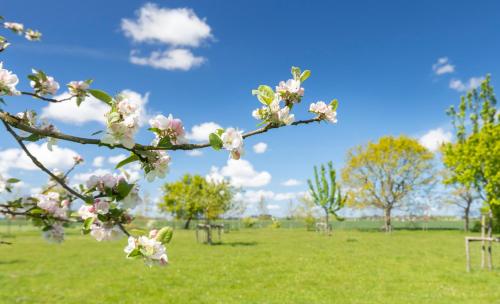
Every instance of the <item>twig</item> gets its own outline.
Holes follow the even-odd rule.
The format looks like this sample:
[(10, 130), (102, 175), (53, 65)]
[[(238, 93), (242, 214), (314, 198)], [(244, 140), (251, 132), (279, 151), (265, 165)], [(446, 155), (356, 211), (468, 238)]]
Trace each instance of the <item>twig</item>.
[(31, 96), (35, 98), (53, 103), (58, 103), (70, 100), (76, 96), (71, 95), (70, 97), (69, 97), (58, 100), (59, 99), (50, 98), (39, 95), (35, 93), (21, 91), (20, 93), (23, 95)]
[(83, 200), (84, 202), (89, 200), (90, 198), (84, 196), (76, 191), (70, 187), (62, 180), (57, 176), (49, 170), (35, 157), (30, 152), (25, 145), (22, 140), (12, 129), (4, 120), (3, 123), (7, 130), (14, 138), (16, 140), (23, 150), (36, 166), (46, 173), (62, 186), (62, 187), (75, 196)]

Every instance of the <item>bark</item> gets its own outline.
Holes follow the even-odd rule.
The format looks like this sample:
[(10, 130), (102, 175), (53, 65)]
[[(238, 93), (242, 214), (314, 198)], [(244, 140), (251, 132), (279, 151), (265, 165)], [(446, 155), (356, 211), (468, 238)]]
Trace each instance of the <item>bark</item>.
[(192, 217), (188, 217), (187, 221), (185, 222), (184, 229), (186, 229), (186, 230), (190, 228), (190, 223), (192, 219)]
[(385, 223), (384, 227), (386, 232), (390, 232), (392, 231), (391, 218), (391, 208), (388, 207), (384, 209), (384, 217)]
[(465, 208), (464, 213), (464, 231), (467, 232), (469, 231), (469, 219), (470, 209), (470, 205), (469, 205)]

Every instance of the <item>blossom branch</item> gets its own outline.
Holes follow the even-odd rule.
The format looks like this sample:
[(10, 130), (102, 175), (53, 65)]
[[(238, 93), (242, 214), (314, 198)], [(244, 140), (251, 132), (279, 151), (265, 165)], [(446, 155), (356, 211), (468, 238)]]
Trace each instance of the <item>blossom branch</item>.
[(49, 170), (28, 150), (26, 146), (23, 142), (21, 137), (8, 125), (4, 120), (3, 123), (8, 132), (10, 133), (21, 147), (26, 154), (32, 161), (37, 167), (47, 174), (63, 187), (66, 190), (70, 193), (84, 201), (88, 201), (90, 198), (84, 196), (76, 191), (70, 187), (60, 178)]
[(70, 97), (64, 98), (59, 100), (57, 99), (46, 97), (39, 95), (38, 94), (29, 92), (21, 91), (20, 94), (23, 95), (31, 96), (37, 99), (53, 103), (58, 103), (70, 100), (76, 96), (71, 95)]
[[(5, 112), (0, 112), (0, 120), (18, 129), (34, 134), (47, 137), (51, 137), (82, 144), (87, 144), (105, 146), (112, 149), (115, 148), (119, 148), (131, 151), (164, 150), (192, 150), (210, 147), (210, 143), (189, 144), (180, 144), (167, 147), (162, 147), (147, 145), (135, 144), (132, 149), (127, 148), (120, 144), (114, 145), (103, 143), (98, 139), (87, 138), (70, 135), (50, 129), (40, 129), (32, 127), (22, 123), (20, 119)], [(266, 126), (243, 134), (243, 138), (254, 136), (258, 134), (264, 133), (270, 130), (284, 127), (284, 125), (270, 124)], [(296, 125), (294, 126), (318, 122), (322, 122), (321, 118), (317, 117), (311, 119), (295, 121), (289, 125)]]

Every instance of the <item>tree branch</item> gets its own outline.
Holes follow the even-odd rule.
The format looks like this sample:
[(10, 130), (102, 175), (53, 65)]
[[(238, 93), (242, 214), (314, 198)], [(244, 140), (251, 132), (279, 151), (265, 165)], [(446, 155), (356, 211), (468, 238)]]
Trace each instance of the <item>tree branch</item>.
[[(81, 144), (87, 144), (105, 146), (112, 149), (115, 148), (121, 148), (132, 152), (137, 151), (160, 150), (192, 150), (210, 147), (208, 142), (196, 144), (186, 144), (174, 145), (167, 147), (160, 147), (148, 145), (135, 144), (135, 146), (131, 149), (125, 147), (119, 144), (115, 145), (105, 144), (98, 139), (86, 138), (74, 136), (55, 131), (51, 129), (42, 129), (34, 128), (25, 124), (18, 118), (5, 112), (0, 112), (0, 120), (18, 129), (34, 134), (47, 137), (51, 137)], [(254, 136), (258, 134), (265, 133), (270, 130), (285, 127), (281, 125), (267, 125), (267, 126), (242, 134), (243, 138)], [(296, 121), (291, 124), (295, 126), (304, 124), (308, 124), (316, 122), (321, 122), (322, 120), (317, 117), (312, 119)]]
[(67, 191), (77, 197), (83, 200), (85, 202), (92, 198), (89, 198), (84, 196), (73, 189), (67, 185), (64, 181), (49, 170), (33, 155), (30, 152), (25, 145), (22, 140), (12, 129), (4, 120), (3, 123), (8, 132), (11, 134), (21, 147), (26, 154), (32, 161), (35, 165), (61, 185)]
[(42, 101), (47, 101), (53, 103), (58, 103), (70, 100), (76, 96), (70, 95), (72, 96), (62, 99), (58, 100), (53, 98), (50, 98), (39, 95), (35, 93), (21, 91), (20, 93), (23, 95), (31, 96), (37, 99), (44, 100)]

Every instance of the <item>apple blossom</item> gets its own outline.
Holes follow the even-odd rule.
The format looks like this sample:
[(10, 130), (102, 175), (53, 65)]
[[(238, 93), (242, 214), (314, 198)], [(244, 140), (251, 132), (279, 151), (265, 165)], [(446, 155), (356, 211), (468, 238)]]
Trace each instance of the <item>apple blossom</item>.
[(124, 95), (117, 95), (114, 105), (106, 115), (107, 119), (107, 129), (106, 134), (102, 137), (101, 142), (112, 145), (120, 144), (130, 149), (134, 147), (135, 143), (134, 137), (139, 128), (140, 108), (137, 104)]
[(323, 101), (319, 101), (311, 104), (309, 110), (311, 112), (317, 114), (320, 119), (326, 120), (332, 123), (336, 123), (337, 122), (335, 107), (334, 103), (336, 103), (335, 101), (328, 105), (324, 102)]
[(87, 80), (88, 81), (71, 81), (71, 82), (67, 84), (67, 86), (71, 94), (78, 97), (85, 98), (86, 95), (87, 97), (87, 91), (89, 87), (91, 81)]
[(43, 235), (46, 240), (50, 242), (59, 243), (63, 242), (64, 240), (64, 230), (63, 226), (59, 223), (55, 223), (48, 227), (43, 231)]
[(4, 27), (7, 29), (9, 29), (18, 34), (22, 34), (22, 33), (24, 30), (24, 25), (20, 23), (12, 22), (4, 22)]
[(60, 200), (60, 194), (56, 192), (49, 192), (46, 194), (40, 194), (35, 196), (38, 201), (37, 206), (57, 218), (66, 219), (68, 210), (67, 206), (61, 206)]
[(233, 128), (228, 128), (222, 133), (220, 137), (222, 141), (224, 149), (230, 151), (230, 157), (236, 160), (240, 159), (244, 152), (244, 144), (242, 135), (241, 131), (239, 131)]
[(155, 131), (156, 137), (154, 144), (158, 144), (162, 138), (169, 137), (171, 144), (182, 144), (188, 142), (185, 138), (185, 132), (182, 121), (179, 119), (174, 118), (171, 114), (167, 117), (163, 115), (158, 115), (151, 119), (149, 121), (151, 128)]
[(153, 237), (141, 236), (137, 238), (130, 236), (128, 239), (128, 244), (123, 251), (127, 254), (127, 258), (142, 257), (146, 265), (150, 266), (157, 265), (165, 265), (168, 263), (168, 259), (165, 246), (161, 242), (157, 240)]
[(90, 234), (98, 241), (111, 241), (116, 240), (120, 238), (124, 235), (118, 226), (112, 223), (106, 222), (102, 222), (98, 220), (94, 220), (90, 228)]
[(280, 124), (289, 125), (294, 121), (294, 115), (290, 113), (290, 107), (285, 105), (283, 108), (280, 108), (280, 104), (282, 100), (280, 94), (274, 94), (274, 99), (267, 106), (263, 106), (262, 108), (254, 110), (252, 113), (252, 116), (257, 119), (267, 122), (282, 125)]
[(5, 95), (19, 95), (20, 93), (21, 92), (17, 91), (15, 86), (18, 84), (19, 80), (17, 76), (10, 71), (7, 70), (3, 68), (3, 62), (0, 62), (0, 96)]
[(154, 156), (148, 157), (148, 162), (145, 166), (146, 175), (146, 179), (150, 182), (154, 181), (156, 177), (157, 178), (165, 178), (165, 177), (169, 170), (169, 166), (171, 161), (171, 157), (164, 151), (152, 151)]
[(300, 102), (304, 94), (304, 88), (301, 87), (301, 81), (297, 79), (290, 79), (285, 82), (282, 80), (276, 88), (276, 91), (280, 96), (286, 103), (287, 105)]
[(83, 204), (79, 209), (77, 213), (83, 220), (85, 220), (89, 218), (96, 218), (97, 216), (97, 212), (96, 214), (94, 205), (87, 205)]
[(58, 82), (54, 80), (53, 76), (48, 76), (43, 73), (43, 72), (33, 69), (32, 72), (33, 72), (33, 76), (35, 76), (37, 81), (30, 81), (30, 86), (34, 89), (36, 94), (43, 95), (54, 95), (60, 87)]
[(39, 41), (41, 39), (42, 33), (36, 30), (28, 29), (25, 33), (25, 38), (30, 41)]

